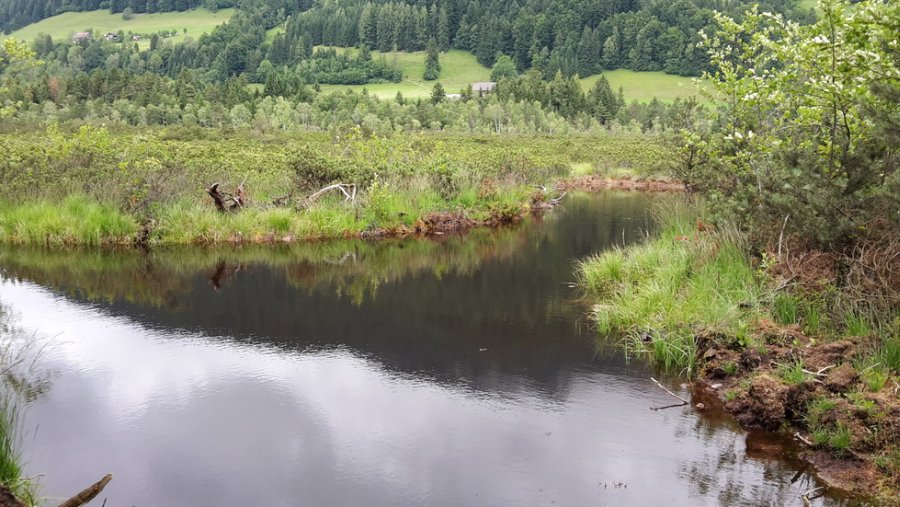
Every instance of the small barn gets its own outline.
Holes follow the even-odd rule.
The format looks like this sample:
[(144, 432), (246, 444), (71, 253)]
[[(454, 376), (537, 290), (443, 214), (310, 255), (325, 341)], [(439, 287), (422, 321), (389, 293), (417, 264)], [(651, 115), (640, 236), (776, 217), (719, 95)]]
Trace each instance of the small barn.
[(93, 37), (90, 32), (75, 32), (72, 37), (72, 43), (78, 43), (84, 41), (91, 40)]

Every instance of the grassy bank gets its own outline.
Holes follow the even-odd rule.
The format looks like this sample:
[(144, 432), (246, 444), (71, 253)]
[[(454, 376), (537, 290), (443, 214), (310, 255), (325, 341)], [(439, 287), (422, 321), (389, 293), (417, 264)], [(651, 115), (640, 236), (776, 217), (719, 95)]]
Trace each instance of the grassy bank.
[[(877, 290), (862, 294), (868, 301), (853, 296), (856, 290), (847, 279), (827, 278), (826, 264), (836, 273), (846, 269), (825, 263), (817, 252), (752, 255), (742, 235), (725, 225), (716, 229), (704, 222), (701, 205), (680, 200), (663, 204), (656, 214), (659, 230), (644, 243), (601, 253), (580, 263), (578, 270), (600, 332), (607, 339), (619, 339), (631, 354), (643, 356), (662, 369), (696, 378), (695, 399), (712, 399), (724, 405), (744, 426), (789, 431), (809, 447), (805, 455), (827, 480), (843, 488), (865, 494), (897, 495), (900, 472), (900, 325), (895, 301), (880, 304)], [(854, 258), (841, 260), (852, 269)]]
[(680, 199), (670, 199), (657, 208), (657, 217), (660, 227), (653, 239), (633, 247), (612, 249), (583, 261), (579, 267), (580, 279), (590, 298), (597, 302), (592, 310), (601, 334), (622, 337), (629, 351), (636, 354), (647, 353), (653, 361), (666, 368), (691, 375), (696, 373), (697, 329), (741, 335), (746, 333), (744, 326), (757, 315), (754, 309), (762, 291), (749, 264), (745, 246), (736, 233), (705, 231), (698, 231), (695, 205)]
[[(71, 132), (52, 127), (45, 132), (0, 135), (0, 147), (9, 155), (0, 162), (0, 181), (7, 190), (0, 202), (0, 243), (48, 245), (86, 245), (165, 244), (284, 241), (451, 230), (514, 220), (556, 195), (537, 191), (536, 186), (552, 187), (555, 182), (572, 174), (627, 174), (640, 177), (657, 173), (667, 153), (658, 138), (638, 135), (501, 137), (430, 134), (378, 137), (354, 128), (340, 133), (310, 133), (299, 136), (257, 135), (250, 132), (199, 130), (172, 130), (115, 132), (86, 126)], [(229, 192), (242, 184), (247, 194), (245, 204), (238, 212), (219, 213), (204, 190), (216, 181)], [(351, 202), (335, 191), (310, 200), (317, 190), (336, 182), (356, 185), (357, 194)]]

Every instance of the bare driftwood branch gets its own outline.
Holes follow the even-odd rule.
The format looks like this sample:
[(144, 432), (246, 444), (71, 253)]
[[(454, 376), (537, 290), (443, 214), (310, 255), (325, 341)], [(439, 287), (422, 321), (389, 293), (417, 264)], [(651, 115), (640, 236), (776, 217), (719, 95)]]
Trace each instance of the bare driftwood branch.
[(811, 507), (811, 500), (818, 498), (824, 494), (825, 487), (818, 487), (811, 489), (800, 495), (800, 497), (804, 505)]
[(101, 479), (101, 480), (85, 489), (79, 493), (77, 495), (62, 503), (59, 507), (79, 507), (86, 504), (95, 498), (106, 486), (112, 479), (112, 474), (108, 474)]
[(779, 237), (778, 244), (777, 257), (780, 261), (782, 254), (782, 247), (784, 234), (785, 230), (790, 215), (789, 213), (785, 216)]
[(236, 189), (233, 195), (220, 189), (220, 184), (216, 182), (206, 189), (207, 194), (213, 199), (216, 207), (220, 212), (234, 211), (243, 208), (246, 204), (246, 193), (244, 188), (245, 180)]
[(308, 202), (313, 202), (320, 196), (328, 191), (337, 190), (341, 192), (344, 196), (344, 202), (355, 202), (356, 192), (357, 194), (357, 188), (355, 184), (336, 183), (325, 187), (310, 195), (307, 199)]
[(816, 372), (814, 372), (804, 369), (802, 369), (803, 372), (817, 377), (825, 376), (827, 371), (832, 368), (836, 367), (836, 365), (830, 365), (823, 368), (822, 368)]
[(654, 378), (650, 376), (650, 380), (652, 381), (659, 387), (671, 396), (677, 399), (682, 402), (681, 404), (666, 406), (667, 407), (650, 408), (653, 410), (658, 410), (664, 408), (672, 408), (672, 407), (688, 405), (690, 402), (672, 392), (661, 384)]
[(809, 447), (814, 447), (814, 443), (804, 437), (798, 432), (796, 432), (793, 436), (794, 436), (794, 438), (803, 443)]
[(567, 192), (563, 192), (563, 193), (558, 196), (558, 197), (550, 199), (548, 202), (554, 206), (558, 206), (561, 202), (563, 198), (567, 195)]

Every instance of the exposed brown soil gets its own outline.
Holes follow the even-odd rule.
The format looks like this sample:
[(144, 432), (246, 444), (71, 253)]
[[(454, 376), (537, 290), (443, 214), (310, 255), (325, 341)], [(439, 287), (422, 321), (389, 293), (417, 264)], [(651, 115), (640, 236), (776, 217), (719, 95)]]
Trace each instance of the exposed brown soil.
[(0, 485), (0, 507), (25, 507), (25, 504), (18, 499), (6, 486)]
[[(819, 343), (807, 336), (796, 326), (783, 326), (763, 319), (754, 331), (758, 344), (745, 347), (728, 337), (714, 333), (705, 333), (698, 336), (700, 375), (696, 385), (705, 402), (715, 398), (744, 428), (758, 428), (793, 435), (806, 449), (800, 456), (814, 465), (820, 477), (835, 487), (859, 494), (899, 498), (900, 480), (896, 470), (877, 466), (877, 458), (900, 452), (900, 397), (895, 386), (888, 386), (877, 392), (868, 392), (852, 362), (864, 340), (850, 339)], [(806, 372), (803, 381), (791, 381), (784, 371), (799, 364)], [(840, 431), (845, 432), (848, 441), (840, 445), (821, 439)], [(819, 407), (813, 423), (810, 417), (810, 407), (815, 401)]]
[(635, 190), (657, 192), (684, 192), (686, 188), (684, 184), (674, 180), (664, 179), (643, 179), (621, 178), (609, 178), (597, 175), (590, 175), (564, 180), (556, 187), (566, 191), (576, 190), (597, 191), (609, 189), (620, 190)]

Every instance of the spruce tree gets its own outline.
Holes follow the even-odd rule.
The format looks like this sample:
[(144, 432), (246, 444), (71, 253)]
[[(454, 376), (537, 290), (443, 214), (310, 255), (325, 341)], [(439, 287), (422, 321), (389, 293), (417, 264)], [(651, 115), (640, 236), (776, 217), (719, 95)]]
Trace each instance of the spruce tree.
[(436, 82), (433, 88), (431, 96), (431, 100), (433, 104), (437, 104), (441, 102), (445, 99), (446, 95), (445, 91), (443, 87), (440, 82)]
[(425, 80), (434, 80), (438, 78), (441, 69), (439, 61), (439, 54), (437, 45), (434, 39), (432, 37), (428, 42), (426, 52), (424, 76), (423, 76)]

